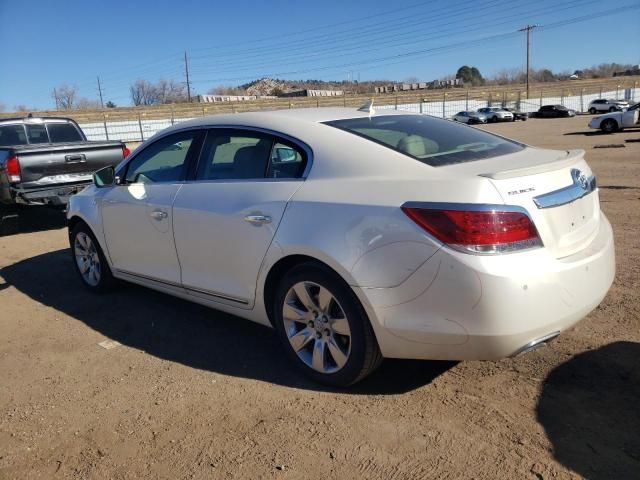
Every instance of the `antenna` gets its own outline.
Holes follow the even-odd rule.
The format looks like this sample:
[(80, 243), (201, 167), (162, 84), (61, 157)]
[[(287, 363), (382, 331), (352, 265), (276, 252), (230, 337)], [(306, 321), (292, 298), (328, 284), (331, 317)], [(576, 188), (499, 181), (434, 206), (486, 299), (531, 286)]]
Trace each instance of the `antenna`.
[(375, 110), (373, 107), (374, 99), (372, 98), (358, 109), (358, 111), (367, 112), (369, 113), (369, 117), (370, 117), (375, 114)]

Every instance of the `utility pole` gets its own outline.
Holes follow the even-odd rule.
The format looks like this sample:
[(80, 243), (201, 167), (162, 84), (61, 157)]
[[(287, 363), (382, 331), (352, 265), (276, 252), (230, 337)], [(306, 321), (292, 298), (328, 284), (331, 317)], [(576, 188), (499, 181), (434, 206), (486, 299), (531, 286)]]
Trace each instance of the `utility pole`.
[(60, 110), (59, 109), (59, 102), (57, 94), (57, 90), (58, 89), (54, 88), (53, 93), (55, 101), (56, 107), (56, 111)]
[(528, 25), (517, 31), (526, 32), (526, 90), (527, 100), (529, 97), (529, 91), (530, 69), (530, 32), (536, 28), (540, 25)]
[(184, 55), (185, 68), (186, 78), (186, 83), (187, 89), (188, 101), (190, 104), (191, 100), (191, 93), (189, 75), (188, 61), (187, 57), (187, 53), (185, 50)]
[(97, 76), (97, 81), (99, 96), (102, 110), (103, 108), (104, 110), (104, 106), (102, 90), (99, 76)]

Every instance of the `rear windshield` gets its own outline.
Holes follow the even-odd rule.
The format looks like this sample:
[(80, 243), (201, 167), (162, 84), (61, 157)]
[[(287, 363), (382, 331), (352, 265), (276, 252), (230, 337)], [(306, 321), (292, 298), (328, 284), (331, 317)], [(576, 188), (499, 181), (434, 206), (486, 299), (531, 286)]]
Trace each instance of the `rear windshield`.
[(330, 121), (326, 124), (360, 136), (409, 156), (433, 167), (469, 162), (517, 152), (525, 147), (521, 144), (507, 140), (477, 129), (432, 117), (419, 115), (388, 115)]
[(0, 125), (0, 145), (22, 145), (27, 144), (27, 139), (25, 131), (23, 125), (19, 124), (14, 125)]
[(50, 139), (52, 143), (73, 142), (78, 142), (83, 140), (80, 134), (76, 128), (72, 124), (68, 123), (47, 123), (47, 130), (48, 130)]

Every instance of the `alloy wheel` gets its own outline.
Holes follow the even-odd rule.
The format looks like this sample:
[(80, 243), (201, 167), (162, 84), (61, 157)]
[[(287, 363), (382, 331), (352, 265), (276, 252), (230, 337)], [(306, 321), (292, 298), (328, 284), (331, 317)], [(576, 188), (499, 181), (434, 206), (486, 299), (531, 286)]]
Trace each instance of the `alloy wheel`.
[(90, 236), (83, 232), (79, 232), (75, 237), (74, 246), (74, 251), (76, 263), (84, 281), (89, 285), (94, 287), (99, 284), (101, 277), (101, 269), (100, 258), (95, 245)]
[(289, 289), (285, 297), (282, 313), (285, 332), (291, 346), (301, 361), (314, 370), (326, 374), (335, 373), (344, 367), (348, 360), (351, 352), (351, 332), (347, 318), (343, 309), (337, 300), (328, 289), (314, 282), (303, 281), (295, 284)]

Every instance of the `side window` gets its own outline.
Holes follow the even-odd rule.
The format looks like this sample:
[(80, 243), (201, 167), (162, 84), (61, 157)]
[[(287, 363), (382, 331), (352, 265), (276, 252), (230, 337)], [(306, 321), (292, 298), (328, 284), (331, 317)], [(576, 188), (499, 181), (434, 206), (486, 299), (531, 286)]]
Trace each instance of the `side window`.
[(47, 123), (47, 129), (52, 143), (75, 142), (82, 141), (82, 137), (76, 128), (72, 124), (68, 123)]
[(49, 139), (44, 124), (30, 125), (25, 125), (29, 142), (30, 144), (49, 143)]
[(305, 169), (306, 161), (306, 155), (299, 148), (292, 145), (276, 141), (273, 146), (270, 157), (269, 166), (267, 173), (267, 178), (300, 178)]
[(230, 129), (212, 129), (208, 133), (198, 167), (197, 180), (206, 180), (264, 179), (273, 142), (270, 136), (258, 132)]
[(136, 156), (128, 165), (125, 179), (127, 183), (148, 183), (181, 181), (184, 177), (186, 162), (191, 152), (199, 142), (200, 131), (188, 131), (174, 134), (163, 138), (148, 146)]
[(27, 140), (25, 132), (23, 125), (4, 125), (0, 126), (0, 145), (22, 145), (27, 144)]

